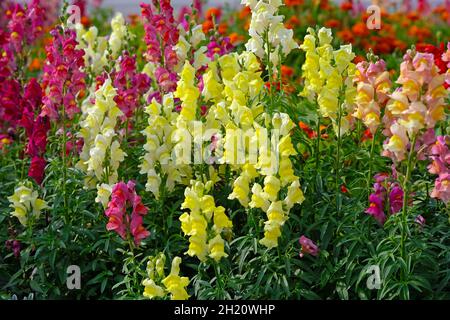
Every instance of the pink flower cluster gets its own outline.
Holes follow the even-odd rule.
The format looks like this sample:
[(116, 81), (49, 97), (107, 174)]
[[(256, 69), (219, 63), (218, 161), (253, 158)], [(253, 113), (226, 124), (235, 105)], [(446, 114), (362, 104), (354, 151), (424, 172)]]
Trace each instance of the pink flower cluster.
[(21, 104), (22, 83), (18, 79), (16, 72), (22, 72), (18, 68), (24, 68), (20, 64), (26, 63), (17, 58), (23, 57), (25, 47), (31, 46), (36, 39), (43, 33), (43, 25), (44, 13), (41, 7), (39, 0), (34, 0), (29, 3), (25, 10), (19, 3), (6, 2), (2, 4), (2, 9), (7, 9), (4, 12), (8, 20), (7, 25), (5, 29), (0, 29), (0, 81), (2, 84), (0, 87), (0, 128), (6, 129), (10, 127), (15, 128), (22, 115)]
[(224, 55), (232, 51), (233, 47), (234, 48), (230, 41), (231, 40), (227, 37), (220, 38), (216, 39), (212, 37), (211, 36), (209, 44), (207, 45), (207, 49), (206, 56), (212, 60), (214, 59), (214, 55), (218, 54), (220, 56)]
[(394, 183), (387, 173), (380, 173), (374, 176), (375, 181), (374, 188), (374, 192), (369, 197), (370, 206), (365, 212), (374, 217), (377, 222), (383, 226), (387, 218), (386, 212), (391, 215), (398, 213), (402, 209), (404, 194), (403, 190), (396, 181)]
[(42, 111), (42, 115), (46, 115), (51, 119), (59, 119), (59, 110), (63, 104), (67, 115), (71, 119), (75, 113), (80, 112), (77, 103), (77, 96), (85, 87), (85, 74), (82, 70), (84, 63), (84, 50), (75, 48), (79, 44), (76, 40), (76, 32), (71, 29), (62, 30), (62, 27), (57, 27), (50, 32), (53, 37), (52, 43), (46, 46), (47, 61), (44, 67), (43, 86), (47, 91), (43, 99), (44, 106)]
[[(146, 230), (143, 224), (143, 217), (148, 213), (148, 209), (142, 202), (141, 197), (137, 195), (135, 188), (135, 184), (132, 180), (127, 183), (121, 182), (114, 185), (112, 192), (111, 199), (105, 212), (105, 214), (109, 219), (107, 226), (106, 225), (107, 230), (112, 230), (118, 233), (122, 239), (126, 240), (130, 237), (132, 237), (136, 246), (140, 245), (141, 240), (149, 236), (150, 232)], [(129, 208), (131, 211), (131, 215), (127, 212)]]
[(155, 77), (158, 84), (163, 93), (172, 92), (176, 90), (177, 75), (174, 69), (178, 63), (178, 58), (176, 54), (175, 47), (179, 38), (179, 32), (177, 28), (177, 24), (174, 18), (173, 9), (169, 0), (153, 0), (153, 6), (149, 4), (141, 3), (141, 11), (144, 21), (145, 37), (145, 41), (147, 45), (147, 50), (145, 55), (147, 60), (155, 65)]
[(432, 161), (428, 168), (429, 172), (433, 174), (438, 175), (438, 177), (435, 181), (434, 189), (432, 190), (431, 197), (436, 198), (441, 200), (447, 204), (450, 200), (450, 152), (449, 148), (450, 142), (450, 136), (438, 136), (436, 140), (435, 144), (430, 147), (429, 156)]
[(319, 252), (319, 249), (317, 245), (310, 239), (302, 235), (299, 240), (299, 242), (301, 246), (301, 250), (299, 255), (301, 258), (303, 257), (305, 253), (313, 256), (317, 256)]
[(8, 28), (10, 32), (10, 42), (13, 46), (16, 52), (21, 52), (23, 44), (28, 45), (33, 43), (35, 39), (39, 37), (43, 32), (44, 12), (39, 0), (32, 0), (28, 5), (26, 10), (18, 3), (14, 4), (12, 8), (9, 10), (10, 14), (10, 20), (8, 24)]
[(14, 255), (17, 259), (20, 255), (21, 247), (21, 244), (19, 240), (16, 240), (10, 239), (5, 242), (5, 246), (7, 250), (12, 250)]
[[(133, 115), (135, 110), (139, 105), (139, 97), (143, 96), (149, 89), (151, 84), (151, 80), (146, 74), (137, 72), (136, 63), (136, 56), (130, 56), (128, 52), (125, 51), (119, 58), (120, 67), (119, 71), (114, 70), (109, 75), (109, 76), (113, 81), (114, 88), (117, 90), (117, 94), (114, 100), (123, 113), (125, 118), (129, 118)], [(97, 78), (97, 86), (101, 86), (108, 76), (108, 74), (104, 74)]]

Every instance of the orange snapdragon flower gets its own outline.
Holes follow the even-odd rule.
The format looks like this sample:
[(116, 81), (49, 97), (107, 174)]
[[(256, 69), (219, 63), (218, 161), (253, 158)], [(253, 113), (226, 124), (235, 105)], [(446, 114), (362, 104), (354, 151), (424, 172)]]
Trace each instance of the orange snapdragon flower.
[[(310, 139), (316, 138), (317, 136), (317, 132), (309, 126), (309, 125), (302, 121), (298, 121), (300, 122), (298, 123), (301, 130), (302, 130), (307, 134)], [(320, 125), (320, 127), (321, 137), (324, 139), (328, 138), (328, 134), (326, 133), (322, 133), (327, 127), (324, 125)]]
[(234, 32), (229, 35), (230, 42), (234, 45), (237, 45), (241, 43), (245, 40), (245, 37)]
[(219, 34), (224, 35), (227, 33), (228, 27), (227, 23), (223, 22), (225, 23), (220, 23), (218, 27), (218, 30)]
[(30, 72), (37, 71), (41, 70), (42, 64), (40, 59), (38, 58), (34, 58), (30, 64), (28, 68)]
[(325, 27), (330, 28), (339, 28), (341, 24), (341, 22), (339, 20), (335, 19), (331, 19), (326, 22), (325, 23)]
[(242, 20), (246, 19), (245, 18), (250, 16), (251, 12), (251, 11), (250, 7), (244, 6), (239, 13), (239, 18)]
[(293, 16), (286, 21), (285, 26), (288, 29), (294, 29), (295, 27), (300, 25), (300, 21), (298, 17), (297, 16)]
[(87, 28), (91, 25), (91, 21), (90, 20), (87, 16), (83, 16), (82, 18), (81, 16), (81, 21), (80, 21), (82, 25), (86, 28)]
[(354, 41), (354, 37), (352, 31), (347, 28), (342, 30), (338, 32), (337, 31), (337, 36), (342, 40), (347, 43), (353, 43)]
[(289, 7), (294, 6), (302, 5), (305, 2), (302, 0), (285, 0), (285, 5)]
[(291, 78), (293, 76), (294, 72), (294, 68), (284, 65), (282, 65), (281, 68), (281, 73), (283, 78)]
[(205, 34), (206, 34), (215, 27), (214, 26), (214, 25), (212, 21), (210, 20), (205, 20), (202, 25), (202, 29)]
[(354, 36), (362, 37), (366, 37), (368, 34), (369, 36), (369, 31), (365, 23), (363, 22), (358, 22), (352, 28), (352, 32), (356, 35)]
[(213, 18), (217, 20), (221, 16), (222, 12), (220, 8), (212, 7), (205, 12), (205, 19), (208, 20), (212, 20)]
[(131, 26), (136, 26), (138, 24), (140, 17), (139, 15), (135, 14), (131, 14), (128, 16), (130, 23)]

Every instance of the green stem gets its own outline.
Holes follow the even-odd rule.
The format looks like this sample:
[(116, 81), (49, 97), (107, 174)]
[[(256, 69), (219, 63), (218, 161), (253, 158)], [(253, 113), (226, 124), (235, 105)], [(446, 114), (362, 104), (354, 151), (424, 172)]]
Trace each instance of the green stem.
[(64, 216), (67, 218), (66, 216), (68, 208), (67, 203), (66, 182), (67, 180), (67, 174), (66, 153), (66, 117), (65, 106), (66, 105), (62, 104), (62, 122), (63, 128), (62, 147), (63, 175), (63, 191), (64, 211)]
[(378, 131), (377, 129), (374, 135), (373, 135), (371, 144), (369, 160), (369, 167), (367, 181), (367, 188), (369, 191), (370, 194), (372, 175), (372, 171), (373, 161), (375, 142)]
[(338, 111), (338, 120), (337, 141), (337, 150), (336, 159), (335, 180), (336, 202), (337, 214), (341, 213), (340, 212), (339, 198), (340, 196), (339, 184), (340, 176), (340, 163), (341, 141), (341, 131), (342, 109), (342, 104), (339, 104)]
[[(416, 136), (414, 136), (411, 143), (410, 150), (408, 155), (407, 164), (406, 174), (403, 183), (403, 188), (404, 194), (403, 199), (402, 214), (401, 243), (401, 257), (406, 264), (406, 248), (405, 244), (406, 238), (408, 232), (407, 213), (407, 208), (409, 200), (410, 186), (409, 181), (411, 177), (411, 172), (413, 168), (412, 163), (413, 165), (413, 159), (416, 140)], [(401, 276), (401, 280), (405, 281), (406, 274), (402, 268)]]
[[(223, 285), (222, 280), (219, 269), (218, 264), (218, 263), (214, 261), (214, 268), (216, 277), (217, 285), (217, 290), (223, 291)], [(222, 298), (221, 296), (220, 298)]]
[(320, 155), (320, 142), (321, 138), (320, 121), (321, 119), (319, 110), (317, 110), (317, 132), (316, 130), (317, 134), (316, 140), (317, 138), (316, 145), (316, 163), (315, 165), (316, 177), (319, 173), (320, 169), (319, 165), (320, 159), (319, 153)]
[(271, 49), (269, 39), (269, 32), (267, 29), (266, 35), (267, 55), (268, 79), (269, 86), (270, 104), (270, 109), (272, 112), (273, 108), (273, 101), (272, 74), (272, 67), (270, 57), (271, 53)]

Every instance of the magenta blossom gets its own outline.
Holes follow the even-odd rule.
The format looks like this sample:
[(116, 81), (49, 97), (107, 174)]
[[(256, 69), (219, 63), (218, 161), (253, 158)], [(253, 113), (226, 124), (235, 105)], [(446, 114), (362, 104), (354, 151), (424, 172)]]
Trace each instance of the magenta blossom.
[(369, 197), (369, 207), (364, 212), (374, 217), (377, 222), (383, 226), (387, 219), (387, 215), (392, 215), (398, 213), (402, 209), (403, 205), (404, 191), (395, 180), (394, 176), (396, 176), (395, 168), (393, 168), (395, 175), (390, 176), (386, 173), (379, 173), (374, 176), (376, 182), (374, 184), (373, 188), (374, 192)]
[(392, 215), (393, 214), (397, 213), (402, 209), (404, 193), (401, 187), (397, 185), (396, 185), (391, 188), (391, 190), (389, 196), (390, 211)]
[(426, 222), (426, 220), (422, 215), (418, 215), (415, 220), (415, 222), (421, 226), (421, 227), (425, 227), (424, 226)]
[(20, 241), (10, 239), (5, 242), (5, 246), (7, 250), (9, 250), (13, 251), (15, 257), (18, 258), (20, 255), (21, 248), (21, 244)]
[(305, 253), (313, 256), (317, 256), (319, 252), (318, 246), (310, 239), (302, 235), (299, 240), (299, 242), (301, 246), (301, 250), (299, 255), (301, 258), (303, 257)]
[(370, 215), (374, 217), (380, 225), (384, 224), (386, 220), (386, 216), (384, 212), (384, 207), (383, 205), (384, 199), (375, 194), (371, 194), (369, 197), (369, 201), (370, 203), (369, 207), (365, 212)]

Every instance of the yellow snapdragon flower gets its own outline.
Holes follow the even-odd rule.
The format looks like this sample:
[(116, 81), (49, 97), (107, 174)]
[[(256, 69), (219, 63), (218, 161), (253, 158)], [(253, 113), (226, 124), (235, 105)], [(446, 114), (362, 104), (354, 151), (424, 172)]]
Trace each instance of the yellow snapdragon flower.
[(170, 294), (171, 300), (187, 300), (189, 296), (185, 288), (189, 285), (189, 278), (180, 276), (180, 265), (182, 261), (181, 258), (176, 256), (172, 261), (170, 275), (165, 276), (164, 268), (166, 259), (165, 255), (162, 253), (155, 257), (151, 257), (147, 264), (147, 272), (148, 278), (143, 280), (142, 284), (145, 288), (143, 294), (143, 296), (150, 299), (159, 298), (163, 298)]
[(11, 214), (11, 216), (16, 217), (23, 226), (27, 226), (30, 220), (30, 219), (35, 220), (39, 218), (41, 211), (48, 208), (47, 203), (43, 200), (38, 198), (38, 192), (33, 190), (32, 188), (24, 185), (19, 185), (15, 190), (13, 195), (7, 198), (11, 202), (10, 207), (15, 210)]

